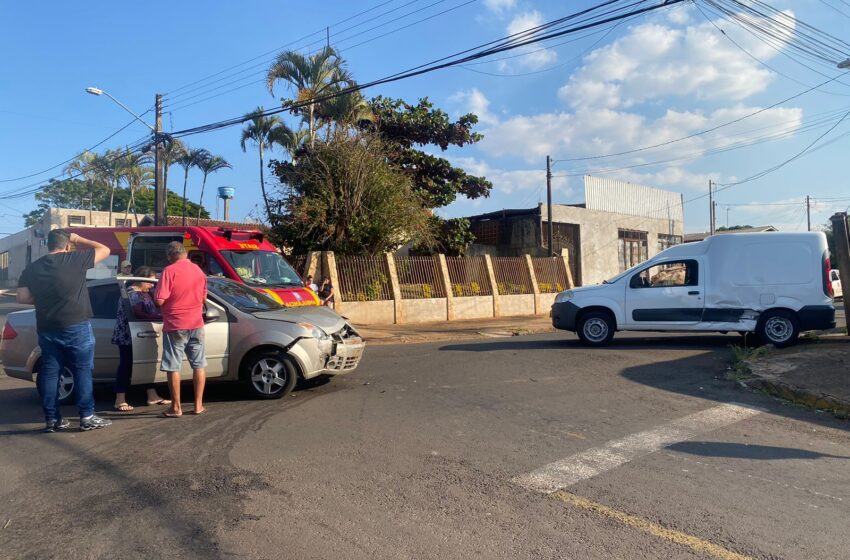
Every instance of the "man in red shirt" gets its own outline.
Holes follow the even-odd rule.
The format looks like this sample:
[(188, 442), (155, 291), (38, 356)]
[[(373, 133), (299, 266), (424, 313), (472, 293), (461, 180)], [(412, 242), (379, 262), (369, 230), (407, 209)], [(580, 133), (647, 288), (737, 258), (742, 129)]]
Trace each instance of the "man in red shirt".
[(202, 270), (188, 259), (184, 245), (179, 242), (170, 242), (167, 248), (167, 254), (170, 264), (163, 271), (154, 295), (155, 302), (162, 308), (163, 322), (163, 354), (161, 368), (167, 374), (172, 403), (170, 409), (163, 413), (162, 417), (173, 418), (182, 416), (180, 397), (180, 373), (184, 354), (193, 370), (194, 400), (194, 415), (203, 414), (207, 410), (203, 405), (203, 395), (205, 384), (205, 370), (203, 306), (207, 295), (207, 280)]

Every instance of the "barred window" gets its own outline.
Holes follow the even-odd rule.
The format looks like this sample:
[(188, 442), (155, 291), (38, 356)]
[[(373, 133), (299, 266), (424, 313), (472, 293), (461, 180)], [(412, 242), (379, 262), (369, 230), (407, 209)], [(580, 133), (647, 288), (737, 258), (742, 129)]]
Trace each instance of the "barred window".
[(658, 248), (659, 252), (667, 249), (671, 247), (682, 243), (683, 241), (682, 236), (674, 235), (662, 234), (658, 234)]
[(115, 226), (118, 227), (132, 227), (132, 219), (126, 218), (116, 218), (115, 221)]
[(618, 256), (620, 271), (622, 272), (648, 259), (648, 245), (647, 240), (648, 236), (647, 232), (632, 230), (620, 229), (618, 232)]
[(85, 216), (81, 215), (68, 215), (68, 226), (77, 226), (86, 225), (86, 221)]

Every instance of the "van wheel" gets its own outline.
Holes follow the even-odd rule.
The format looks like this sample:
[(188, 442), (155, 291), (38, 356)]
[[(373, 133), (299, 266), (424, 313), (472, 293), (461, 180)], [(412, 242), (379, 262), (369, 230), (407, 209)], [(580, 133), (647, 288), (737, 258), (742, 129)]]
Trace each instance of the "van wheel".
[(591, 312), (582, 316), (578, 323), (577, 334), (582, 343), (591, 346), (604, 346), (609, 344), (614, 336), (615, 326), (614, 322), (609, 314), (602, 312)]
[[(62, 406), (69, 405), (74, 403), (74, 379), (70, 369), (64, 368), (59, 377), (58, 396), (57, 405)], [(36, 387), (40, 401), (42, 397), (42, 381), (41, 374), (37, 371), (40, 367), (40, 362), (36, 369), (37, 376), (36, 381)]]
[(292, 391), (297, 379), (297, 369), (291, 358), (285, 352), (274, 350), (261, 351), (251, 357), (245, 365), (245, 381), (252, 395), (257, 398), (264, 399), (279, 399)]
[(764, 313), (760, 319), (756, 331), (760, 339), (767, 344), (772, 344), (776, 347), (781, 348), (789, 346), (795, 343), (799, 333), (799, 324), (795, 315), (789, 311), (783, 310), (772, 310)]

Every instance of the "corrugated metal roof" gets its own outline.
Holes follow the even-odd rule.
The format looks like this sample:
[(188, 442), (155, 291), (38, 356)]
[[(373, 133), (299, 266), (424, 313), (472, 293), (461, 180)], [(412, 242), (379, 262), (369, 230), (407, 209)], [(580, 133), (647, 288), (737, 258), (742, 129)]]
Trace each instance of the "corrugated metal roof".
[(597, 177), (586, 175), (584, 179), (586, 207), (590, 209), (643, 217), (683, 222), (683, 197), (680, 193), (639, 185), (617, 180)]

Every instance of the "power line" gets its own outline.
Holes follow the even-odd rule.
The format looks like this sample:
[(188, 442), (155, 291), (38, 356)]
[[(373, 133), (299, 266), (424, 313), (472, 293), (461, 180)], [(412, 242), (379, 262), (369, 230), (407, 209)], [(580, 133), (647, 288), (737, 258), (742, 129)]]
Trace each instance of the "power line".
[[(130, 121), (107, 137), (90, 147), (68, 159), (40, 171), (14, 178), (0, 179), (0, 183), (12, 182), (27, 179), (38, 176), (63, 166), (75, 160), (86, 152), (91, 152), (123, 131), (131, 125), (136, 122), (135, 118)], [(152, 110), (152, 108), (139, 115), (143, 116)]]
[[(465, 50), (393, 75), (364, 84), (354, 85), (326, 95), (277, 109), (265, 111), (261, 115), (267, 116), (290, 111), (378, 85), (394, 82), (429, 73), (442, 69), (461, 65), (467, 62), (554, 38), (596, 27), (659, 9), (685, 0), (667, 0), (663, 3), (639, 7), (648, 0), (639, 0), (627, 6), (588, 18), (571, 27), (563, 27), (564, 23), (614, 3), (619, 0), (610, 1), (513, 35)], [(229, 119), (174, 132), (172, 136), (179, 137), (211, 131), (241, 124), (256, 115), (244, 116)], [(494, 46), (460, 58), (464, 54), (489, 45)], [(599, 18), (608, 14), (622, 12), (624, 8), (632, 11)]]

